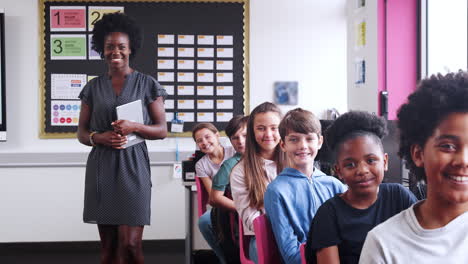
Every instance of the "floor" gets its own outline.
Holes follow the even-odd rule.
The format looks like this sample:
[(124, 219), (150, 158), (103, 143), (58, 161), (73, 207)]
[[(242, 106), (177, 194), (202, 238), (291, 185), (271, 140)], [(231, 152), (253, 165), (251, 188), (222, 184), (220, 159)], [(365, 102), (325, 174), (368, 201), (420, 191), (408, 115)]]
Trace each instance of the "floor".
[[(0, 264), (85, 264), (90, 263), (95, 264), (99, 264), (99, 244), (92, 242), (68, 242), (66, 243), (32, 243), (10, 244), (0, 244)], [(144, 247), (145, 263), (155, 263), (184, 264), (184, 246), (183, 241), (158, 241), (157, 243), (151, 242), (144, 242)], [(202, 263), (205, 264), (217, 263), (216, 259), (212, 251), (199, 251), (194, 253), (194, 264)]]

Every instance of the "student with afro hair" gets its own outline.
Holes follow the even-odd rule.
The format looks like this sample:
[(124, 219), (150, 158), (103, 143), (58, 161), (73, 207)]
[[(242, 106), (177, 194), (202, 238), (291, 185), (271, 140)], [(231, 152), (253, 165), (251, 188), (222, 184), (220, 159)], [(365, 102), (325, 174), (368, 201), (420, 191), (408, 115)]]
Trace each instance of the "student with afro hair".
[(335, 170), (338, 175), (348, 186), (348, 190), (341, 194), (338, 194), (320, 206), (312, 222), (307, 241), (307, 255), (309, 263), (324, 263), (328, 264), (341, 263), (349, 264), (358, 263), (361, 250), (367, 234), (372, 228), (412, 205), (417, 200), (411, 192), (399, 184), (393, 183), (382, 183), (388, 164), (388, 157), (383, 148), (382, 139), (387, 133), (386, 120), (366, 112), (352, 111), (339, 117), (326, 131), (325, 137), (329, 147), (334, 152), (335, 160)]
[[(163, 100), (167, 94), (154, 78), (130, 68), (130, 61), (136, 54), (141, 45), (141, 32), (132, 19), (121, 13), (106, 14), (93, 27), (92, 48), (98, 52), (104, 60), (108, 70), (103, 74), (89, 81), (80, 93), (81, 107), (78, 129), (78, 139), (81, 143), (92, 147), (86, 166), (86, 172), (83, 219), (85, 223), (97, 224), (101, 241), (101, 263), (143, 263), (142, 242), (143, 227), (150, 224), (151, 186), (151, 174), (147, 147), (144, 141), (127, 147), (123, 146), (128, 142), (127, 135), (133, 132), (146, 139), (161, 139), (166, 137), (167, 132)], [(116, 120), (116, 107), (141, 99), (144, 123), (140, 124), (129, 120)]]
[(360, 263), (448, 263), (468, 263), (468, 73), (461, 72), (434, 75), (427, 79), (421, 81), (416, 91), (408, 97), (408, 102), (401, 107), (398, 113), (398, 124), (400, 131), (400, 142), (399, 155), (407, 161), (407, 165), (412, 175), (425, 181), (427, 185), (427, 198), (415, 204), (372, 230), (366, 239), (363, 249)]

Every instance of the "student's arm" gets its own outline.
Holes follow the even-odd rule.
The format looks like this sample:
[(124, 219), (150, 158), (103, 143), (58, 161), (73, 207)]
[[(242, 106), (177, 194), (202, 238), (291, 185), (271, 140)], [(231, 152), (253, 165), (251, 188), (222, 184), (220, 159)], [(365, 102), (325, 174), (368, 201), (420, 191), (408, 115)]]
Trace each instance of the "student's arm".
[(226, 210), (235, 212), (236, 210), (233, 200), (225, 196), (224, 195), (226, 188), (229, 184), (229, 176), (231, 172), (233, 167), (235, 164), (231, 158), (223, 163), (218, 171), (212, 179), (212, 189), (209, 198), (209, 202), (212, 206), (225, 209)]
[(225, 196), (224, 195), (224, 191), (220, 191), (215, 189), (212, 187), (209, 198), (209, 203), (214, 207), (218, 207), (227, 210), (235, 212), (236, 210), (234, 203), (234, 201)]
[(197, 176), (205, 188), (206, 192), (207, 190), (208, 195), (210, 194), (211, 188), (212, 183), (210, 178), (208, 174), (207, 176), (206, 170), (203, 166), (203, 160), (202, 160), (205, 156), (195, 164), (196, 178)]
[(329, 247), (320, 249), (316, 251), (317, 264), (340, 264), (340, 260), (339, 255), (338, 248), (337, 245)]
[(265, 198), (264, 200), (266, 213), (271, 224), (275, 239), (284, 262), (287, 263), (301, 263), (300, 248), (300, 242), (294, 231), (289, 215), (290, 215), (289, 211), (296, 208), (288, 208), (278, 190), (274, 186), (270, 185), (265, 193)]
[[(307, 258), (309, 263), (317, 263), (313, 260), (318, 260), (318, 252), (324, 249), (335, 247), (338, 250), (337, 246), (342, 243), (341, 236), (341, 231), (338, 224), (338, 217), (346, 217), (345, 215), (336, 213), (341, 209), (336, 207), (336, 206), (332, 197), (318, 208), (310, 227), (307, 239), (306, 252)], [(323, 256), (323, 257), (332, 256), (332, 251), (325, 250)], [(337, 256), (339, 264), (339, 253)], [(334, 259), (331, 257), (330, 261)], [(326, 261), (321, 263), (327, 263)]]
[(242, 220), (244, 228), (244, 233), (247, 235), (254, 235), (253, 226), (253, 220), (257, 217), (261, 215), (261, 211), (257, 209), (250, 206), (250, 200), (248, 196), (249, 192), (246, 187), (244, 178), (245, 176), (242, 162), (239, 162), (233, 169), (230, 177), (231, 189), (234, 202), (237, 211)]
[(210, 178), (208, 177), (199, 177), (199, 179), (200, 179), (208, 194), (209, 195), (211, 196), (211, 192), (212, 188), (211, 189), (212, 183), (212, 182)]

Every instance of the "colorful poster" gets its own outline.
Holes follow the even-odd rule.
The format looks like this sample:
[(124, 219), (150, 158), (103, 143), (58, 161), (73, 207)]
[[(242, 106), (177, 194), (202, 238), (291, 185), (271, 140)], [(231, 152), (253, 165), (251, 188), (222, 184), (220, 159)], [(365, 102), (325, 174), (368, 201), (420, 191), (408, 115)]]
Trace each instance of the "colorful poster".
[(79, 94), (87, 82), (87, 78), (86, 74), (51, 74), (51, 99), (71, 99), (76, 100)]
[(51, 126), (77, 126), (79, 117), (81, 102), (77, 100), (78, 101), (63, 101), (51, 100)]
[(86, 15), (85, 17), (86, 7), (84, 6), (50, 6), (50, 31), (86, 31)]
[(50, 38), (50, 44), (51, 60), (86, 60), (86, 54), (87, 56), (86, 48), (87, 46), (86, 35), (56, 34), (52, 34)]
[(94, 27), (94, 24), (101, 19), (104, 14), (119, 12), (124, 12), (124, 7), (108, 6), (89, 6), (88, 11), (88, 31), (92, 31)]

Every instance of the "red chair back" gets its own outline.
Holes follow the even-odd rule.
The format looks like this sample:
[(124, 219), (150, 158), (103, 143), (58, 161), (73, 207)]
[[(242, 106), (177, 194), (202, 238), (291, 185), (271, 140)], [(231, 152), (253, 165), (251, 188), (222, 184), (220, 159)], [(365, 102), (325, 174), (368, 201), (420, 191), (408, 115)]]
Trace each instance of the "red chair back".
[(204, 186), (199, 178), (200, 177), (195, 177), (196, 184), (197, 190), (197, 201), (198, 217), (201, 217), (206, 211), (208, 201), (209, 197), (208, 193)]
[(301, 263), (302, 264), (307, 264), (305, 250), (306, 243), (302, 243), (300, 246)]
[(282, 264), (282, 259), (276, 243), (276, 241), (269, 221), (265, 214), (264, 214), (254, 219), (254, 227), (257, 246), (258, 256), (258, 264)]
[(239, 222), (239, 240), (240, 258), (241, 264), (255, 264), (253, 261), (248, 258), (248, 253), (250, 238), (250, 236), (246, 236), (244, 235), (242, 219), (241, 218), (239, 214), (238, 220), (239, 219), (238, 224)]

